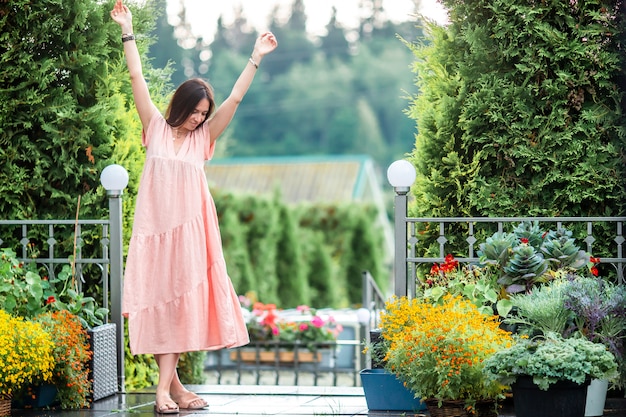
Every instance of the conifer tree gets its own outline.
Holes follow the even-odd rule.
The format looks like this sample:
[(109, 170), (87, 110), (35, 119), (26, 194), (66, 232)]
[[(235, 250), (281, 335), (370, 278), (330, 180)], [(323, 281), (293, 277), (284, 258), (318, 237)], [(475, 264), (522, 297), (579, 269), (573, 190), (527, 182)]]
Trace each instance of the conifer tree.
[(560, 215), (583, 216), (623, 215), (626, 200), (625, 169), (626, 118), (624, 114), (626, 54), (622, 41), (626, 30), (623, 3), (619, 0), (580, 0), (547, 2), (518, 0), (443, 0), (450, 13), (451, 25), (444, 27), (430, 26), (432, 43), (425, 45), (410, 45), (416, 55), (415, 70), (420, 92), (411, 103), (409, 116), (417, 121), (418, 132), (412, 157), (419, 176), (413, 190), (416, 196), (415, 214), (429, 216)]
[[(107, 207), (103, 192), (98, 193), (100, 171), (113, 161), (125, 165), (131, 176), (129, 194), (133, 194), (141, 166), (142, 155), (138, 147), (140, 131), (134, 115), (129, 81), (124, 62), (119, 30), (111, 21), (109, 14), (112, 6), (95, 0), (76, 2), (53, 0), (43, 2), (15, 1), (0, 3), (0, 158), (0, 210), (4, 218), (19, 219), (75, 218), (78, 196), (82, 196), (80, 216), (84, 218), (107, 217)], [(155, 11), (146, 6), (134, 9), (136, 31), (144, 34)], [(143, 37), (138, 42), (143, 53), (149, 41)], [(146, 65), (146, 75), (152, 77), (150, 66)], [(155, 80), (152, 89), (163, 84)]]
[(311, 301), (307, 276), (307, 266), (304, 261), (301, 237), (297, 230), (297, 224), (294, 218), (294, 211), (281, 202), (279, 198), (274, 199), (278, 207), (280, 220), (279, 225), (280, 230), (277, 243), (276, 260), (276, 273), (278, 281), (278, 296), (281, 307), (285, 308), (296, 307), (299, 305), (310, 305)]

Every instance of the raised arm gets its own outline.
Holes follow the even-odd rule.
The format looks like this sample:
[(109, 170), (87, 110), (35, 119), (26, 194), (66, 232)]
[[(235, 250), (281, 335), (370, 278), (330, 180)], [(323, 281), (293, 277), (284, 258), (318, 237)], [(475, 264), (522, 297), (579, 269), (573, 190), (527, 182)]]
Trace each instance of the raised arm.
[(253, 80), (258, 67), (264, 56), (273, 51), (278, 45), (275, 37), (271, 32), (267, 32), (260, 35), (256, 40), (252, 54), (244, 69), (235, 83), (229, 96), (219, 107), (212, 118), (208, 121), (211, 139), (213, 143), (223, 132), (232, 120), (236, 110), (249, 88)]
[(122, 0), (117, 0), (111, 13), (112, 19), (120, 25), (122, 34), (122, 41), (127, 64), (130, 75), (131, 83), (135, 105), (141, 121), (144, 130), (146, 130), (151, 119), (154, 113), (158, 111), (151, 100), (147, 84), (143, 75), (140, 57), (135, 40), (135, 36), (133, 30), (132, 15), (127, 6), (123, 5)]

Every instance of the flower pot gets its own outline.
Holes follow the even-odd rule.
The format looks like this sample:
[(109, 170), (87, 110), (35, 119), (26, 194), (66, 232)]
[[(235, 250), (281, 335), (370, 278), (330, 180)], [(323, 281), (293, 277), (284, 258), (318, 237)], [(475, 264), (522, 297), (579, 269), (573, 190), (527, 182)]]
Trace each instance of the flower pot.
[(471, 411), (466, 409), (464, 400), (443, 400), (440, 408), (438, 399), (427, 399), (426, 402), (427, 407), (430, 417), (498, 417), (495, 400), (480, 400), (476, 402), (475, 410)]
[(406, 388), (401, 381), (398, 380), (395, 375), (388, 372), (383, 369), (365, 369), (360, 372), (361, 381), (367, 404), (369, 410), (396, 411), (421, 411), (426, 410), (426, 406), (419, 398), (415, 398), (414, 393)]
[(0, 395), (0, 417), (6, 417), (11, 415), (11, 399), (9, 399), (5, 398)]
[(569, 381), (560, 381), (549, 386), (548, 390), (542, 390), (533, 382), (532, 377), (522, 376), (517, 378), (516, 382), (512, 384), (512, 388), (514, 407), (516, 417), (584, 417), (587, 388), (588, 384), (579, 384)]
[(608, 380), (603, 380), (593, 379), (587, 389), (587, 396), (584, 416), (589, 417), (602, 416), (604, 413), (604, 409), (608, 388)]
[(90, 378), (93, 390), (92, 399), (94, 401), (113, 395), (118, 391), (116, 325), (111, 323), (98, 326), (88, 330), (90, 345), (93, 355), (90, 364)]
[(269, 351), (253, 349), (239, 349), (230, 352), (230, 357), (231, 361), (241, 361), (242, 363), (253, 364), (257, 363), (265, 364), (278, 362), (282, 364), (294, 364), (296, 361), (301, 364), (304, 363), (319, 363), (322, 359), (322, 352), (312, 352), (304, 350), (299, 350), (298, 352), (283, 350), (269, 350)]
[(48, 407), (54, 405), (57, 399), (58, 390), (56, 386), (50, 383), (44, 383), (40, 384), (27, 386), (25, 390), (15, 397), (12, 402), (12, 407), (18, 409), (35, 409)]

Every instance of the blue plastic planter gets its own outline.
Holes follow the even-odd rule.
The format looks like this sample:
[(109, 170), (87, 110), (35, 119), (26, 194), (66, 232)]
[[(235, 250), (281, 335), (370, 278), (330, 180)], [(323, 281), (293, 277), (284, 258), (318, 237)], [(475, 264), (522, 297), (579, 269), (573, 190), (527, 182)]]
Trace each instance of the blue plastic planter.
[(382, 369), (365, 369), (360, 372), (362, 385), (365, 395), (367, 405), (369, 410), (390, 411), (421, 411), (426, 410), (426, 404), (421, 402), (419, 398), (415, 398), (413, 393), (409, 390), (392, 374)]

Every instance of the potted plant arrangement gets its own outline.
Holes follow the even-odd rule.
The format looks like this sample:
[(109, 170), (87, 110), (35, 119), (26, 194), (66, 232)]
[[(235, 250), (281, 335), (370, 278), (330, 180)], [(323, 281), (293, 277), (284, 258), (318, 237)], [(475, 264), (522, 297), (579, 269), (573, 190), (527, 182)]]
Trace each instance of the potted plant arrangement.
[[(338, 335), (342, 330), (341, 324), (335, 322), (333, 316), (323, 317), (314, 309), (307, 306), (300, 306), (295, 310), (298, 314), (287, 319), (285, 314), (278, 309), (275, 304), (264, 304), (259, 301), (251, 304), (251, 310), (245, 310), (247, 317), (247, 327), (254, 350), (239, 349), (231, 353), (231, 360), (239, 360), (253, 362), (302, 362), (319, 362), (323, 359), (320, 349), (329, 348), (337, 339)], [(247, 299), (242, 301), (242, 305), (246, 305)]]
[(511, 345), (513, 340), (510, 333), (500, 328), (498, 317), (492, 314), (484, 314), (468, 299), (447, 294), (438, 302), (425, 298), (408, 299), (404, 297), (390, 300), (381, 316), (381, 330), (385, 369), (394, 374), (418, 397), (426, 403), (430, 415), (434, 417), (451, 415), (468, 416), (497, 416), (498, 401), (504, 397), (504, 387), (499, 382), (487, 379), (482, 372), (484, 361), (496, 352)]
[[(601, 278), (583, 275), (564, 269), (554, 274), (554, 278), (545, 284), (534, 288), (532, 292), (514, 294), (510, 299), (516, 313), (505, 319), (508, 324), (516, 326), (519, 333), (531, 337), (555, 333), (564, 338), (577, 337), (601, 344), (613, 355), (621, 371), (614, 380), (605, 379), (601, 381), (593, 380), (587, 391), (594, 396), (589, 395), (584, 416), (602, 416), (609, 382), (613, 382), (618, 386), (622, 386), (624, 377), (623, 341), (626, 336), (626, 289)], [(598, 259), (592, 258), (590, 271)]]
[(617, 365), (614, 357), (603, 345), (581, 338), (564, 338), (554, 332), (532, 338), (518, 337), (511, 347), (496, 352), (485, 361), (484, 374), (488, 379), (507, 385), (511, 385), (513, 394), (515, 413), (517, 417), (584, 417), (586, 391), (591, 378), (611, 378), (616, 375)]
[[(626, 383), (626, 366), (624, 358), (624, 338), (626, 338), (626, 288), (595, 276), (583, 276), (571, 274), (568, 278), (564, 294), (564, 307), (572, 313), (575, 332), (590, 341), (603, 344), (614, 356), (618, 365), (619, 375), (616, 380), (600, 379), (593, 379), (587, 390), (587, 398), (585, 416), (589, 417), (603, 415), (607, 392), (610, 382), (616, 387), (623, 387)], [(600, 261), (596, 258), (591, 258), (592, 264)]]
[(0, 310), (0, 416), (9, 416), (11, 412), (11, 403), (13, 396), (27, 385), (51, 380), (54, 363), (53, 352), (53, 344), (48, 333), (44, 330), (40, 324), (9, 315), (6, 311)]
[[(4, 248), (0, 253), (0, 305), (8, 314), (38, 323), (51, 342), (55, 365), (54, 379), (40, 379), (24, 386), (22, 390), (14, 390), (14, 402), (20, 406), (47, 406), (58, 403), (61, 408), (78, 408), (88, 405), (88, 399), (92, 393), (92, 385), (88, 378), (91, 362), (92, 350), (88, 341), (88, 330), (103, 323), (107, 310), (98, 308), (93, 298), (84, 296), (76, 287), (75, 278), (70, 265), (64, 265), (60, 273), (53, 279), (40, 275), (35, 263), (25, 264), (16, 258), (14, 251)], [(41, 387), (47, 387), (51, 384), (57, 388), (47, 402), (42, 400)]]

